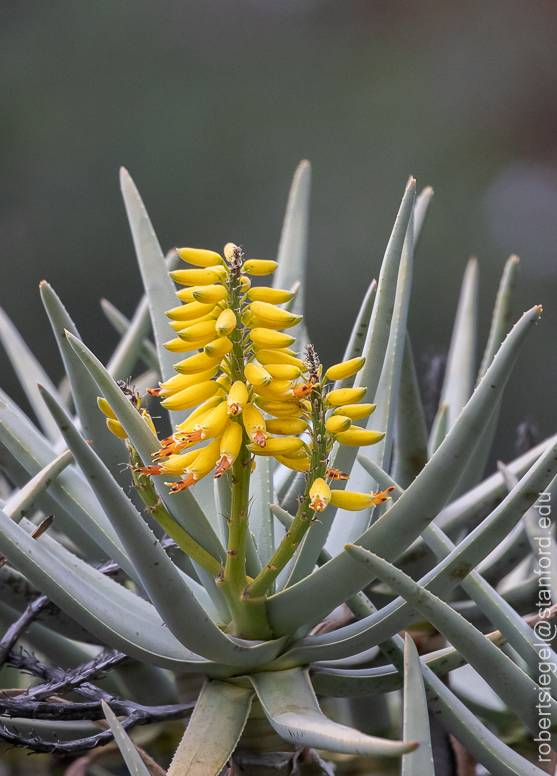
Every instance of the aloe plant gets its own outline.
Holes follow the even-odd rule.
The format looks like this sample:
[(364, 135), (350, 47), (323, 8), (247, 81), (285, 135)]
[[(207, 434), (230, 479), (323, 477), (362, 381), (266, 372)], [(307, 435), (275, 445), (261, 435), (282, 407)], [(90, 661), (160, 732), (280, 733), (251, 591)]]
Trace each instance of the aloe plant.
[[(106, 300), (102, 307), (122, 339), (106, 367), (88, 350), (60, 299), (46, 282), (40, 291), (63, 361), (70, 393), (55, 387), (5, 315), (0, 316), (0, 336), (36, 414), (37, 426), (3, 393), (0, 402), (0, 463), (7, 479), (0, 520), (2, 620), (8, 627), (0, 645), (0, 658), (46, 681), (20, 697), (14, 689), (0, 703), (4, 717), (0, 738), (41, 751), (75, 751), (116, 738), (131, 774), (149, 773), (125, 730), (149, 720), (192, 716), (167, 774), (218, 775), (229, 762), (250, 773), (332, 772), (317, 751), (400, 758), (403, 776), (434, 774), (427, 708), (472, 756), (495, 776), (533, 776), (545, 771), (504, 742), (495, 723), (514, 721), (519, 740), (539, 733), (536, 623), (556, 619), (551, 597), (535, 618), (534, 570), (519, 563), (538, 550), (532, 509), (539, 493), (550, 492), (557, 472), (557, 435), (482, 482), (505, 386), (520, 350), (542, 311), (537, 305), (512, 325), (510, 310), (518, 260), (512, 256), (504, 270), (485, 353), (476, 375), (477, 264), (471, 262), (465, 273), (437, 417), (428, 435), (407, 328), (414, 252), (433, 192), (426, 187), (417, 197), (413, 178), (407, 185), (377, 280), (371, 281), (341, 363), (323, 366), (303, 322), (310, 168), (304, 161), (295, 173), (277, 259), (251, 259), (230, 242), (222, 252), (184, 247), (166, 259), (129, 173), (122, 171), (122, 190), (145, 291), (131, 322)], [(357, 699), (404, 691), (401, 740), (373, 735), (373, 706), (388, 714), (388, 706), (371, 699), (360, 731), (339, 713), (334, 721), (322, 712), (318, 698), (345, 698), (356, 715)], [(446, 683), (446, 674), (466, 664), (494, 690), (505, 707), (499, 714)], [(72, 743), (46, 743), (40, 738), (42, 720), (100, 719), (105, 712), (111, 729), (92, 735), (49, 722)], [(411, 639), (398, 634), (425, 622), (447, 640), (444, 649), (419, 655)], [(25, 644), (67, 669), (66, 673), (13, 651), (17, 640), (36, 618)], [(91, 702), (58, 704), (53, 689), (63, 694), (75, 689)], [(547, 703), (553, 717), (557, 674), (552, 667)], [(199, 697), (178, 703), (176, 685)], [(273, 285), (255, 285), (254, 278), (273, 275)], [(554, 550), (554, 540), (546, 525), (544, 538)], [(55, 521), (36, 529), (45, 513)]]

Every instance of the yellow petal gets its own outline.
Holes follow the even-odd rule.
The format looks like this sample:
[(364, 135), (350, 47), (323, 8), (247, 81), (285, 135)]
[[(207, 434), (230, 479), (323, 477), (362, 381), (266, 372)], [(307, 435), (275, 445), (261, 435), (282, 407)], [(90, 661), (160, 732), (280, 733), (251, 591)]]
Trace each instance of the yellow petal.
[(368, 388), (362, 387), (360, 388), (348, 388), (333, 390), (326, 396), (329, 406), (341, 406), (345, 404), (351, 404), (357, 402), (364, 397)]
[(317, 512), (323, 512), (331, 500), (331, 492), (329, 487), (323, 478), (316, 478), (311, 487), (309, 492), (310, 502), (310, 508)]
[(288, 458), (284, 456), (279, 455), (275, 455), (274, 458), (280, 463), (294, 471), (303, 472), (310, 470), (311, 463), (309, 458), (306, 454), (305, 458), (298, 459)]
[(341, 444), (348, 446), (367, 446), (375, 444), (382, 440), (385, 436), (385, 432), (370, 431), (356, 427), (352, 427), (351, 429), (337, 434), (335, 438)]
[(364, 403), (362, 404), (350, 404), (341, 406), (334, 410), (332, 414), (333, 416), (340, 415), (348, 417), (352, 420), (357, 420), (365, 418), (372, 414), (376, 408), (375, 404)]
[(245, 262), (243, 266), (243, 272), (256, 276), (262, 276), (272, 274), (278, 266), (277, 262), (270, 260), (260, 260), (252, 259)]
[(281, 454), (283, 455), (290, 452), (294, 452), (304, 446), (304, 444), (302, 440), (296, 437), (273, 438), (268, 438), (264, 448), (259, 447), (257, 444), (250, 444), (247, 446), (250, 451), (258, 455), (270, 455)]
[(116, 436), (121, 439), (127, 440), (128, 436), (122, 425), (118, 421), (111, 418), (107, 418), (106, 423), (109, 430)]
[(248, 390), (246, 384), (242, 381), (239, 380), (234, 382), (229, 392), (227, 399), (228, 411), (230, 415), (239, 415), (248, 402)]
[(373, 498), (371, 494), (360, 493), (343, 490), (333, 489), (331, 492), (331, 498), (330, 503), (334, 506), (349, 511), (359, 511), (367, 508), (373, 504)]
[(220, 360), (232, 349), (233, 345), (230, 339), (224, 337), (220, 337), (204, 347), (205, 354), (212, 358), (217, 356)]
[(166, 312), (168, 318), (174, 321), (191, 321), (204, 316), (210, 313), (214, 310), (215, 306), (214, 304), (202, 304), (198, 302), (193, 302), (188, 304), (178, 306)]
[(304, 419), (296, 417), (288, 417), (284, 417), (271, 419), (266, 421), (266, 426), (269, 433), (280, 435), (297, 435), (302, 433), (308, 429), (308, 424)]
[(307, 365), (299, 359), (282, 350), (258, 349), (256, 353), (256, 358), (259, 363), (265, 366), (272, 364), (290, 364), (299, 367), (303, 371), (307, 371)]
[(194, 290), (193, 296), (196, 301), (207, 304), (210, 303), (218, 303), (226, 299), (228, 292), (224, 286), (220, 285), (206, 285), (208, 286), (199, 287)]
[(263, 287), (259, 286), (250, 289), (247, 295), (251, 301), (260, 301), (275, 304), (281, 304), (290, 301), (294, 295), (293, 293), (285, 290), (276, 289), (269, 287)]
[(352, 423), (351, 418), (341, 415), (332, 415), (326, 422), (326, 430), (333, 434), (337, 434), (340, 432), (347, 431), (350, 427)]
[(335, 381), (345, 379), (352, 376), (362, 369), (365, 363), (365, 357), (358, 357), (335, 365), (329, 368), (326, 373), (326, 377), (328, 380)]
[(214, 338), (216, 335), (216, 321), (213, 319), (191, 325), (186, 327), (179, 332), (179, 337), (186, 342), (195, 342), (209, 336)]
[(250, 309), (253, 315), (265, 322), (280, 328), (285, 328), (293, 326), (301, 321), (302, 316), (294, 314), (286, 310), (279, 308), (274, 305), (264, 302), (256, 302), (250, 303)]
[(195, 266), (202, 267), (209, 267), (221, 265), (223, 264), (223, 260), (219, 254), (210, 250), (189, 248), (177, 248), (177, 252), (181, 259)]
[(181, 374), (194, 374), (206, 371), (220, 364), (221, 356), (211, 358), (204, 352), (194, 355), (175, 364), (174, 367), (177, 372)]
[(261, 366), (250, 361), (244, 368), (244, 374), (249, 383), (255, 386), (268, 385), (272, 380), (272, 376)]
[(232, 332), (236, 326), (237, 322), (236, 316), (232, 309), (228, 308), (221, 312), (216, 322), (216, 331), (219, 336), (226, 336)]
[(220, 279), (226, 276), (227, 272), (224, 267), (215, 267), (211, 269), (182, 269), (171, 271), (170, 276), (174, 281), (182, 285), (189, 286), (206, 286), (218, 283)]
[(193, 407), (211, 397), (219, 390), (220, 386), (214, 381), (211, 380), (191, 386), (161, 402), (161, 405), (167, 409), (174, 411), (184, 410)]
[(271, 364), (266, 366), (266, 370), (273, 378), (281, 380), (295, 380), (301, 377), (301, 369), (295, 365), (283, 364)]
[(113, 420), (117, 420), (117, 417), (107, 401), (101, 397), (97, 397), (97, 403), (99, 408), (104, 415), (108, 418)]
[(294, 343), (295, 341), (295, 337), (284, 333), (265, 328), (257, 328), (252, 328), (249, 336), (253, 343), (258, 346), (268, 349), (281, 348), (285, 348)]

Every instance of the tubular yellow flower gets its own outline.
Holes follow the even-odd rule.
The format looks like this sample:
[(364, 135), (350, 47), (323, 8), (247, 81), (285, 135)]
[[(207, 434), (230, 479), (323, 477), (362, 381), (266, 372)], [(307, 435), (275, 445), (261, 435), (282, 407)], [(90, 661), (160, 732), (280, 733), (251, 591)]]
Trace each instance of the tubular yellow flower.
[(216, 337), (216, 321), (212, 319), (206, 321), (194, 324), (186, 327), (179, 332), (179, 337), (186, 342), (195, 342), (209, 336)]
[(189, 286), (206, 286), (216, 284), (227, 275), (227, 270), (223, 267), (214, 267), (211, 269), (182, 269), (171, 271), (170, 276), (174, 281), (182, 285)]
[(270, 260), (259, 260), (253, 259), (245, 262), (243, 266), (243, 272), (256, 276), (262, 276), (272, 274), (276, 269), (278, 265), (277, 262)]
[(246, 384), (242, 381), (238, 380), (233, 383), (227, 398), (228, 414), (232, 416), (235, 416), (241, 413), (248, 402), (248, 390)]
[(340, 433), (337, 433), (335, 439), (341, 444), (348, 446), (367, 446), (375, 444), (382, 440), (385, 436), (385, 432), (370, 431), (356, 427), (352, 427), (351, 429)]
[(333, 381), (345, 379), (354, 375), (365, 365), (365, 357), (358, 357), (335, 365), (329, 368), (326, 373), (326, 379)]
[(346, 431), (350, 428), (352, 422), (350, 418), (342, 415), (332, 415), (326, 422), (326, 428), (330, 433), (335, 434)]
[(342, 490), (331, 490), (331, 499), (330, 503), (334, 506), (349, 511), (359, 511), (384, 502), (391, 499), (387, 494), (393, 491), (395, 487), (391, 487), (383, 491), (376, 493), (361, 493)]
[(193, 321), (210, 313), (214, 310), (216, 304), (202, 304), (198, 302), (192, 302), (190, 303), (176, 307), (166, 312), (168, 318), (174, 321)]
[(261, 366), (250, 361), (244, 368), (244, 374), (247, 380), (254, 386), (267, 385), (272, 381), (272, 376)]
[(128, 438), (128, 436), (122, 425), (118, 421), (111, 418), (106, 418), (106, 424), (108, 428), (113, 434), (119, 438), (124, 440)]
[(229, 420), (226, 403), (222, 402), (197, 422), (189, 436), (197, 442), (206, 439), (221, 436)]
[(287, 347), (295, 342), (295, 337), (284, 333), (265, 328), (256, 328), (251, 329), (250, 338), (255, 345), (268, 349), (278, 349)]
[(277, 401), (267, 400), (262, 397), (257, 397), (254, 403), (265, 412), (278, 418), (295, 417), (299, 417), (302, 415), (302, 411), (298, 405), (297, 401), (288, 402), (284, 401)]
[(271, 364), (266, 366), (266, 370), (273, 378), (283, 380), (295, 380), (302, 376), (300, 368), (294, 365), (282, 364)]
[(302, 440), (296, 437), (272, 438), (268, 437), (264, 449), (253, 443), (247, 445), (248, 449), (252, 452), (258, 455), (269, 455), (274, 456), (275, 454), (284, 455), (297, 451), (305, 445)]
[(362, 387), (360, 388), (346, 388), (334, 390), (327, 395), (326, 400), (330, 406), (340, 406), (357, 402), (364, 397), (368, 388)]
[(293, 471), (304, 472), (308, 471), (310, 469), (311, 463), (309, 456), (306, 455), (304, 458), (298, 459), (288, 458), (284, 456), (278, 455), (273, 456), (277, 461)]
[(211, 267), (221, 265), (223, 264), (223, 260), (219, 254), (210, 250), (189, 248), (177, 248), (176, 250), (181, 259), (195, 266), (202, 267)]
[(220, 440), (219, 451), (219, 456), (215, 471), (214, 477), (219, 478), (235, 461), (240, 451), (243, 438), (242, 428), (240, 423), (232, 421), (226, 428)]
[(176, 375), (166, 381), (159, 384), (159, 388), (155, 389), (147, 389), (148, 394), (167, 397), (175, 394), (182, 390), (200, 382), (212, 379), (217, 371), (216, 367), (204, 373), (193, 375)]
[(251, 441), (261, 447), (265, 446), (267, 437), (266, 430), (266, 423), (261, 412), (254, 404), (248, 403), (244, 408), (242, 416), (245, 429)]
[(171, 484), (171, 494), (191, 486), (209, 473), (214, 467), (219, 457), (220, 445), (221, 438), (219, 436), (201, 450), (193, 462), (188, 465), (185, 471), (188, 475), (185, 479), (178, 483)]
[(376, 404), (350, 404), (341, 406), (334, 410), (332, 414), (333, 416), (340, 415), (348, 417), (352, 420), (357, 420), (365, 418), (371, 415), (376, 408)]
[(302, 317), (268, 303), (255, 301), (250, 304), (250, 311), (267, 326), (279, 328), (288, 328), (296, 325), (301, 321)]
[(175, 338), (164, 343), (164, 347), (171, 352), (183, 353), (201, 349), (215, 338), (216, 334), (211, 335), (213, 336), (207, 336), (203, 339), (192, 342), (186, 341), (180, 337)]
[(190, 303), (196, 301), (193, 295), (194, 293), (200, 287), (194, 286), (193, 287), (189, 287), (181, 289), (176, 292), (176, 296), (184, 303)]
[(214, 381), (210, 380), (193, 385), (174, 395), (165, 399), (160, 404), (167, 409), (175, 411), (187, 409), (193, 407), (211, 397), (219, 390), (220, 386)]
[(169, 474), (173, 476), (180, 476), (186, 472), (188, 466), (196, 459), (201, 451), (197, 449), (178, 455), (172, 455), (162, 463), (152, 467), (142, 467), (142, 472), (145, 468), (151, 471), (144, 471), (144, 473), (149, 473), (157, 475), (164, 474)]
[(204, 351), (207, 356), (220, 359), (232, 350), (233, 345), (230, 339), (222, 337), (217, 339), (205, 346)]
[(216, 322), (216, 331), (219, 336), (228, 336), (235, 328), (237, 323), (236, 316), (232, 309), (227, 308), (221, 312)]
[(194, 355), (174, 365), (174, 369), (181, 374), (186, 374), (190, 375), (206, 371), (219, 365), (222, 356), (219, 356), (211, 358), (204, 352)]
[(259, 363), (265, 366), (272, 364), (289, 364), (297, 366), (304, 372), (307, 368), (303, 361), (279, 349), (275, 350), (267, 349), (258, 349), (256, 353), (256, 358)]
[(251, 288), (248, 293), (248, 298), (252, 301), (260, 301), (272, 304), (281, 304), (290, 301), (294, 295), (292, 292), (284, 290), (271, 288), (271, 287), (260, 287)]
[(230, 378), (227, 374), (223, 373), (217, 378), (216, 382), (227, 392), (229, 391), (231, 386), (231, 382)]
[(287, 417), (271, 419), (266, 421), (266, 426), (269, 433), (280, 435), (297, 435), (302, 433), (308, 429), (308, 424), (303, 418), (293, 417)]
[(108, 418), (113, 420), (117, 420), (117, 417), (107, 401), (101, 397), (97, 397), (97, 403), (99, 408), (104, 415)]
[(213, 409), (221, 404), (225, 404), (224, 397), (216, 395), (205, 401), (198, 407), (190, 413), (187, 419), (180, 424), (176, 426), (176, 431), (178, 435), (182, 434), (186, 434), (192, 431), (196, 423), (198, 423), (213, 410)]
[(207, 286), (203, 286), (195, 289), (193, 293), (194, 300), (204, 304), (213, 303), (218, 303), (222, 301), (226, 298), (228, 293), (226, 288), (221, 285), (209, 285)]
[(331, 500), (331, 491), (328, 485), (323, 478), (317, 478), (312, 485), (309, 492), (310, 502), (310, 508), (316, 512), (323, 512)]
[(271, 400), (281, 400), (284, 398), (294, 397), (294, 393), (292, 391), (293, 382), (286, 380), (273, 380), (267, 385), (254, 385), (253, 389), (255, 393)]

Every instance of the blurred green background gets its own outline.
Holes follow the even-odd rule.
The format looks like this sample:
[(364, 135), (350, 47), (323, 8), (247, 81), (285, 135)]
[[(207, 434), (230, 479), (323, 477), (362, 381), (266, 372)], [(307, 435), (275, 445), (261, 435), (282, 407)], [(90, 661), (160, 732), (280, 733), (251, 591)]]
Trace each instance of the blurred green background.
[[(421, 374), (425, 374), (428, 355), (447, 352), (462, 272), (470, 255), (478, 255), (481, 268), (481, 351), (484, 346), (499, 275), (510, 252), (519, 253), (522, 265), (516, 315), (536, 303), (545, 304), (544, 316), (522, 355), (507, 393), (496, 456), (513, 458), (517, 424), (527, 420), (537, 426), (541, 437), (555, 430), (557, 279), (557, 4), (551, 0), (462, 0), (457, 4), (432, 0), (350, 0), (156, 0), (4, 0), (0, 5), (0, 302), (56, 380), (62, 373), (38, 294), (38, 281), (48, 278), (65, 302), (87, 343), (104, 359), (117, 342), (97, 303), (104, 295), (129, 315), (142, 293), (118, 185), (118, 167), (125, 164), (138, 184), (164, 249), (183, 244), (220, 250), (227, 240), (241, 243), (250, 257), (275, 257), (290, 179), (301, 158), (311, 159), (314, 171), (309, 276), (309, 329), (325, 363), (339, 358), (367, 284), (376, 274), (408, 175), (435, 189), (435, 198), (416, 262), (410, 329)], [(22, 398), (10, 368), (1, 354), (2, 385), (17, 399)]]

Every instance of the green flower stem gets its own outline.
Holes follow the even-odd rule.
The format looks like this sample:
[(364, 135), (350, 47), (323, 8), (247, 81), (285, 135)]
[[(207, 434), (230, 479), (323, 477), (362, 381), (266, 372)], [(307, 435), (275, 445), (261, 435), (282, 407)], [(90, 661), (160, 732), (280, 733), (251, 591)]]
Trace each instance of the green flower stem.
[(210, 574), (216, 578), (222, 570), (222, 564), (212, 556), (181, 528), (166, 510), (156, 492), (150, 477), (139, 472), (136, 468), (143, 464), (135, 448), (128, 442), (133, 479), (136, 488), (151, 515), (155, 518), (164, 531), (173, 539), (181, 550)]
[(325, 410), (320, 386), (316, 384), (309, 397), (312, 409), (313, 446), (310, 469), (307, 475), (305, 492), (299, 504), (296, 515), (291, 525), (273, 556), (251, 584), (249, 585), (247, 593), (250, 597), (259, 598), (263, 597), (271, 587), (277, 577), (294, 555), (301, 541), (315, 519), (315, 512), (309, 507), (310, 499), (309, 492), (315, 480), (326, 475), (328, 454), (328, 434), (325, 428)]

